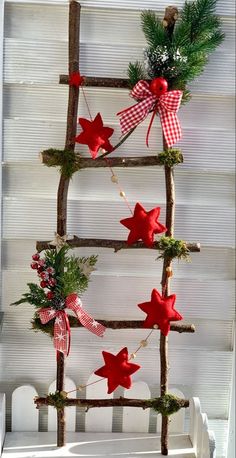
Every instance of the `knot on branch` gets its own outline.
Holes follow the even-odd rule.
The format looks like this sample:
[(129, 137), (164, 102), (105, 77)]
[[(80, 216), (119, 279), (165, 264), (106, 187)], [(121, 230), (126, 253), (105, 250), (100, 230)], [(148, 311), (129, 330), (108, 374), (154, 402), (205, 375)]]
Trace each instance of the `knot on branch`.
[(171, 260), (175, 258), (181, 259), (184, 260), (189, 260), (189, 250), (185, 241), (181, 240), (176, 240), (176, 239), (172, 237), (162, 236), (159, 241), (159, 245), (158, 249), (163, 253), (156, 259), (164, 258), (165, 259)]
[(160, 164), (164, 166), (172, 167), (181, 163), (183, 163), (183, 155), (180, 149), (166, 149), (166, 150), (158, 154), (157, 158), (158, 156), (159, 164)]
[(179, 411), (184, 405), (183, 400), (173, 395), (169, 394), (166, 394), (158, 398), (151, 399), (150, 402), (150, 407), (154, 410), (162, 415), (167, 417)]
[(44, 150), (41, 154), (42, 162), (49, 167), (59, 167), (60, 174), (66, 178), (71, 178), (74, 173), (80, 169), (79, 162), (78, 154), (76, 155), (74, 151), (69, 149), (59, 150), (60, 149), (49, 148), (51, 149)]

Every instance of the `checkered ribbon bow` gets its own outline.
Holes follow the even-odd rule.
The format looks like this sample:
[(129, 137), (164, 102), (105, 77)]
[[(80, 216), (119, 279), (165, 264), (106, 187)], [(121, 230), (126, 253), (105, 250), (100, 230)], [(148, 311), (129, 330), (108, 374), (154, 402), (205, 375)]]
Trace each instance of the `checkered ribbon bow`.
[[(55, 318), (54, 329), (54, 346), (56, 350), (61, 352), (68, 356), (70, 351), (70, 344), (71, 334), (69, 320), (68, 316), (65, 310), (56, 310), (51, 307), (47, 308), (41, 308), (38, 312), (40, 319), (42, 324), (46, 324), (49, 321)], [(69, 295), (66, 299), (65, 303), (67, 308), (73, 311), (81, 324), (91, 332), (95, 334), (100, 337), (103, 336), (106, 329), (105, 327), (93, 319), (82, 307), (82, 303), (78, 295), (74, 293)]]
[(129, 95), (139, 101), (138, 103), (116, 114), (120, 117), (120, 122), (122, 134), (126, 133), (143, 121), (152, 109), (153, 111), (152, 117), (148, 129), (146, 140), (146, 143), (148, 147), (148, 138), (155, 115), (155, 114), (159, 113), (160, 119), (165, 140), (168, 147), (170, 147), (176, 143), (182, 136), (180, 124), (177, 115), (180, 106), (182, 95), (182, 91), (176, 90), (169, 91), (158, 97), (151, 92), (148, 81), (140, 80), (134, 87)]

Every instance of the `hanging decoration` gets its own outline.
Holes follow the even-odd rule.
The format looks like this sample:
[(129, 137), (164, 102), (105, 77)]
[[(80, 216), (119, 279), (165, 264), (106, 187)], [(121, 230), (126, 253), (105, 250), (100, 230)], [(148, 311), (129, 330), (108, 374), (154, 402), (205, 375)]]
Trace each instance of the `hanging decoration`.
[(113, 135), (114, 129), (103, 125), (103, 121), (100, 113), (98, 113), (93, 121), (88, 120), (84, 118), (79, 118), (79, 122), (83, 130), (77, 137), (76, 135), (75, 142), (83, 144), (88, 145), (92, 158), (94, 159), (97, 157), (99, 149), (102, 148), (109, 152), (113, 151), (113, 147), (108, 139)]
[(170, 330), (170, 321), (178, 321), (184, 318), (176, 311), (174, 307), (176, 299), (176, 295), (174, 294), (165, 297), (161, 296), (159, 292), (155, 289), (153, 289), (150, 302), (145, 302), (138, 305), (139, 308), (147, 314), (147, 316), (143, 324), (143, 327), (148, 328), (152, 328), (158, 325), (163, 335), (167, 336)]
[(105, 365), (94, 372), (97, 375), (104, 378), (107, 378), (108, 388), (108, 394), (112, 393), (119, 385), (127, 389), (128, 389), (132, 386), (131, 375), (141, 368), (139, 365), (129, 362), (128, 348), (124, 347), (116, 356), (108, 352), (104, 351), (102, 352), (105, 364)]
[(70, 351), (70, 346), (71, 334), (68, 316), (65, 309), (69, 309), (73, 311), (78, 319), (85, 328), (99, 337), (103, 337), (105, 331), (105, 327), (92, 318), (82, 307), (82, 300), (75, 294), (71, 294), (64, 300), (53, 295), (51, 301), (52, 305), (48, 308), (43, 308), (38, 311), (39, 316), (42, 324), (47, 324), (50, 320), (55, 319), (54, 326), (54, 346), (56, 350), (61, 352), (68, 356)]
[(40, 257), (40, 253), (35, 253), (32, 257), (31, 268), (37, 272), (40, 281), (40, 285), (33, 283), (28, 283), (29, 292), (23, 294), (23, 297), (14, 304), (16, 305), (27, 302), (35, 306), (37, 309), (32, 325), (39, 319), (44, 326), (49, 328), (53, 325), (53, 335), (54, 345), (57, 350), (68, 356), (70, 351), (70, 339), (71, 333), (69, 319), (66, 309), (72, 311), (81, 324), (91, 332), (100, 337), (103, 336), (106, 328), (91, 317), (82, 307), (82, 302), (79, 296), (87, 289), (90, 275), (93, 270), (97, 260), (97, 256), (83, 257), (80, 258), (66, 255), (69, 249), (63, 238), (63, 246), (50, 250), (45, 250), (45, 257)]
[(180, 106), (182, 95), (182, 91), (176, 90), (167, 91), (168, 84), (164, 78), (156, 78), (149, 84), (147, 81), (141, 80), (136, 84), (130, 93), (131, 96), (138, 101), (138, 103), (117, 113), (120, 118), (120, 122), (122, 134), (129, 132), (133, 128), (142, 122), (152, 110), (152, 117), (147, 132), (146, 141), (147, 147), (149, 135), (155, 115), (158, 113), (160, 118), (161, 125), (167, 146), (170, 147), (180, 140), (182, 135), (181, 128), (177, 115)]
[(121, 220), (120, 223), (130, 230), (130, 232), (127, 241), (128, 245), (131, 245), (141, 239), (148, 248), (152, 247), (154, 242), (154, 234), (162, 233), (166, 231), (166, 227), (159, 222), (158, 220), (160, 213), (160, 207), (157, 207), (147, 212), (141, 204), (137, 203), (134, 210), (134, 214), (132, 217)]

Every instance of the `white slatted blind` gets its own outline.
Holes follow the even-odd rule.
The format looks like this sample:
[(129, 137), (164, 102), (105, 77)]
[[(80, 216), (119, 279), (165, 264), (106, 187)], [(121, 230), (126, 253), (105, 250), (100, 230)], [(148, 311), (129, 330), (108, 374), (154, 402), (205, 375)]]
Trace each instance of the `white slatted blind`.
[[(232, 0), (218, 0), (218, 12), (222, 17), (226, 40), (211, 58), (204, 74), (192, 86), (193, 100), (181, 110), (180, 116), (184, 135), (180, 144), (186, 162), (175, 171), (177, 200), (176, 219), (176, 237), (201, 242), (202, 250), (200, 254), (192, 254), (192, 264), (175, 263), (172, 291), (177, 293), (177, 308), (185, 317), (186, 321), (195, 323), (197, 330), (194, 335), (170, 333), (170, 384), (183, 392), (186, 398), (199, 395), (203, 410), (208, 414), (210, 426), (215, 430), (217, 443), (217, 457), (225, 457), (232, 361), (232, 340), (234, 313), (234, 251), (233, 213), (234, 209), (233, 181), (234, 154), (233, 85), (234, 26)], [(64, 147), (68, 87), (58, 85), (58, 74), (67, 73), (67, 30), (68, 6), (65, 2), (35, 1), (5, 1), (4, 58), (3, 168), (3, 242), (2, 246), (3, 278), (2, 305), (5, 315), (0, 352), (3, 371), (0, 376), (0, 390), (6, 391), (8, 399), (8, 429), (10, 425), (10, 393), (19, 384), (30, 383), (35, 385), (40, 394), (44, 394), (49, 382), (55, 378), (55, 352), (49, 339), (43, 335), (31, 333), (29, 323), (33, 313), (31, 306), (9, 307), (10, 303), (18, 298), (26, 289), (26, 283), (36, 279), (29, 267), (31, 254), (35, 251), (35, 239), (52, 239), (56, 224), (56, 196), (58, 180), (58, 173), (39, 164), (38, 153), (48, 147)], [(141, 57), (145, 41), (139, 25), (140, 9), (157, 7), (157, 0), (83, 0), (81, 19), (81, 72), (87, 75), (125, 77), (128, 61)], [(75, 252), (80, 255), (99, 254), (97, 269), (83, 298), (84, 305), (96, 318), (141, 319), (143, 314), (135, 305), (146, 300), (154, 287), (158, 288), (161, 274), (161, 261), (156, 261), (157, 253), (147, 250), (114, 253), (104, 249), (82, 249)], [(126, 231), (118, 221), (127, 215), (126, 207), (121, 202), (107, 170), (84, 170), (74, 176), (70, 187), (68, 223), (69, 233), (87, 237), (126, 238)], [(117, 352), (125, 342), (132, 351), (143, 336), (143, 331), (108, 331), (103, 341), (82, 329), (72, 331), (72, 350), (67, 365), (67, 373), (77, 384), (86, 383), (88, 376), (103, 363), (101, 353), (102, 349)], [(162, 169), (154, 167), (120, 170), (117, 173), (131, 203), (141, 200), (148, 209), (160, 204), (162, 208), (161, 221), (164, 222), (165, 208), (164, 178)], [(92, 113), (101, 112), (105, 121), (116, 129), (115, 140), (119, 135), (116, 111), (131, 104), (126, 90), (85, 88)], [(134, 380), (145, 380), (150, 387), (153, 395), (158, 395), (159, 371), (158, 334), (152, 336), (149, 347), (138, 354), (142, 370), (134, 374)], [(147, 124), (143, 123), (116, 155), (136, 156), (155, 153), (161, 149), (161, 132), (159, 126), (152, 130), (149, 151), (144, 144)], [(82, 96), (79, 107), (79, 115), (88, 117)], [(167, 0), (158, 1), (160, 17), (168, 4)], [(45, 429), (46, 421), (44, 413), (40, 411), (40, 426)], [(176, 0), (175, 4), (180, 7), (183, 2)], [(79, 149), (87, 156), (85, 147)]]

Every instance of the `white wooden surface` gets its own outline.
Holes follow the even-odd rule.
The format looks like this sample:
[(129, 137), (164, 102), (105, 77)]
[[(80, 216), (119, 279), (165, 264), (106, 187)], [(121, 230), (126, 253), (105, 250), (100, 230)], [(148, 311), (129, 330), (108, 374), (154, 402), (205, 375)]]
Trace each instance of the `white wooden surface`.
[(34, 399), (38, 394), (33, 386), (26, 385), (18, 387), (12, 394), (12, 420), (11, 431), (38, 431), (39, 423), (39, 411), (35, 408)]
[[(75, 456), (80, 457), (117, 457), (115, 458), (128, 456), (132, 458), (137, 457), (147, 458), (161, 456), (160, 449), (160, 438), (155, 435), (149, 434), (121, 433), (68, 433), (68, 441), (67, 446), (61, 449), (57, 449), (55, 445), (56, 441), (55, 433), (7, 433), (5, 446), (2, 458), (46, 458)], [(169, 456), (180, 458), (195, 458), (195, 456), (188, 435), (178, 435), (170, 437), (170, 451)]]
[(0, 393), (0, 455), (2, 449), (5, 436), (5, 426), (6, 417), (5, 398), (5, 394)]
[[(155, 436), (148, 433), (149, 429), (149, 423), (150, 409), (146, 410), (131, 408), (123, 408), (122, 435), (112, 434), (112, 421), (115, 408), (104, 409), (106, 408), (91, 409), (86, 415), (85, 426), (86, 434), (78, 432), (73, 435), (70, 431), (74, 428), (75, 410), (66, 409), (66, 415), (68, 422), (68, 434), (69, 440), (67, 446), (60, 450), (56, 449), (54, 445), (48, 448), (48, 444), (54, 443), (56, 434), (51, 433), (55, 428), (55, 416), (52, 416), (51, 407), (49, 412), (48, 425), (49, 433), (36, 433), (38, 426), (38, 410), (32, 408), (32, 395), (37, 396), (36, 390), (30, 386), (23, 386), (14, 390), (12, 398), (13, 408), (12, 413), (13, 433), (7, 433), (3, 456), (13, 458), (64, 456), (70, 456), (71, 450), (75, 451), (82, 448), (82, 454), (76, 456), (91, 456), (88, 454), (96, 449), (98, 456), (107, 456), (108, 450), (112, 457), (116, 449), (117, 452), (117, 436), (122, 445), (119, 449), (118, 456), (122, 456), (131, 452), (134, 457), (142, 452), (144, 445), (149, 448), (144, 453), (159, 454), (159, 442), (160, 434)], [(171, 428), (172, 432), (169, 437), (170, 455), (177, 456), (203, 458), (216, 458), (214, 433), (209, 431), (207, 415), (201, 412), (200, 400), (194, 397), (190, 402), (190, 434), (183, 434), (183, 423), (186, 409), (181, 409), (182, 415), (174, 414), (171, 419), (172, 424)], [(129, 397), (144, 398), (150, 398), (150, 390), (145, 382), (136, 382), (129, 393)], [(103, 382), (90, 385), (90, 397), (98, 399)], [(73, 381), (66, 379), (66, 389), (74, 389)], [(2, 424), (0, 433), (3, 441), (4, 437), (4, 424)], [(106, 429), (110, 433), (98, 433), (98, 429)], [(180, 391), (172, 389), (172, 394), (181, 395)], [(49, 388), (49, 392), (55, 389), (55, 381)], [(4, 406), (2, 402), (2, 415), (5, 419)], [(88, 380), (92, 382), (96, 379), (92, 377)], [(82, 436), (84, 443), (79, 443)], [(137, 444), (133, 444), (135, 436)], [(102, 439), (97, 442), (96, 437)], [(72, 439), (73, 444), (69, 443)], [(16, 425), (18, 428), (16, 433)], [(107, 443), (109, 443), (107, 451)]]

